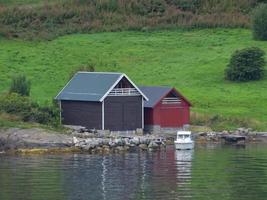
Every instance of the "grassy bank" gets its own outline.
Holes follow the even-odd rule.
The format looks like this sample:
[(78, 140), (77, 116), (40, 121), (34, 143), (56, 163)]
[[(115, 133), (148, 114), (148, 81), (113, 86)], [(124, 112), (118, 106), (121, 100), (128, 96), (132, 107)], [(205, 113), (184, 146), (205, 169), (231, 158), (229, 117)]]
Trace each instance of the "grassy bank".
[(193, 111), (202, 115), (192, 116), (195, 124), (210, 123), (216, 123), (218, 127), (231, 127), (243, 125), (252, 126), (259, 129), (267, 129), (267, 76), (264, 80), (245, 83), (233, 83), (224, 80), (224, 70), (232, 53), (237, 49), (252, 46), (257, 46), (267, 51), (267, 43), (252, 40), (251, 31), (244, 29), (202, 29), (204, 30), (186, 31), (123, 32), (115, 33), (79, 34), (61, 37), (51, 41), (33, 42), (0, 38), (0, 91), (7, 91), (12, 75), (19, 73), (25, 73), (32, 81), (32, 98), (42, 104), (49, 104), (51, 100), (69, 79), (69, 74), (75, 69), (82, 65), (91, 64), (95, 65), (97, 71), (113, 71), (126, 72), (138, 85), (168, 85), (177, 87), (194, 105)]
[(141, 31), (160, 29), (184, 28), (189, 29), (196, 28), (229, 27), (250, 27), (250, 14), (252, 9), (259, 3), (266, 0), (218, 0), (214, 1), (206, 0), (87, 0), (27, 0), (0, 0), (0, 35), (7, 37), (17, 37), (29, 39), (50, 39), (58, 36), (75, 33), (87, 33), (108, 31), (143, 30)]

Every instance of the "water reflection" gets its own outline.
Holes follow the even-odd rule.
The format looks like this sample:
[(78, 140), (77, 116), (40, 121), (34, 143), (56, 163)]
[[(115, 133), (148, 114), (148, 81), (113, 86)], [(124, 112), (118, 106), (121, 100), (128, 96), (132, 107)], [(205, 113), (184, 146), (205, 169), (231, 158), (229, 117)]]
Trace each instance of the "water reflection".
[(166, 199), (215, 200), (249, 200), (253, 199), (262, 200), (266, 199), (267, 193), (267, 146), (249, 146), (244, 149), (220, 146), (204, 147), (206, 146), (197, 147), (194, 151), (190, 150), (184, 151), (175, 151), (171, 145), (164, 150), (156, 152), (139, 152), (122, 154), (100, 155), (89, 155), (85, 154), (63, 155), (29, 156), (0, 156), (0, 200), (12, 200), (16, 199), (31, 200), (53, 199), (58, 200), (95, 200), (93, 199), (104, 200), (153, 199), (157, 200)]
[(177, 174), (176, 176), (177, 180), (177, 188), (179, 199), (184, 199), (191, 198), (191, 186), (190, 188), (191, 180), (191, 173), (193, 154), (194, 150), (176, 150), (175, 153), (176, 158)]

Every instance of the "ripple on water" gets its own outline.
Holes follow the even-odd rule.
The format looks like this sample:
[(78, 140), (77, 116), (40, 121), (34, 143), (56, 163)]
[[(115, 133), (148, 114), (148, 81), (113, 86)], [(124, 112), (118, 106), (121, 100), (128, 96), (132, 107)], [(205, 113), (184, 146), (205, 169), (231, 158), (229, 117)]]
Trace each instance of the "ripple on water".
[(211, 147), (199, 146), (193, 151), (175, 151), (173, 147), (169, 146), (165, 151), (157, 152), (141, 152), (121, 154), (102, 155), (88, 155), (84, 154), (64, 155), (26, 156), (12, 156), (0, 155), (0, 199), (23, 199), (27, 200), (56, 199), (62, 200), (105, 199), (117, 200), (132, 199), (178, 199), (205, 200), (209, 199), (214, 200), (237, 200), (241, 199), (248, 200), (254, 199), (257, 200), (266, 199), (267, 193), (267, 147), (260, 145), (251, 145), (241, 149), (231, 147), (213, 146)]

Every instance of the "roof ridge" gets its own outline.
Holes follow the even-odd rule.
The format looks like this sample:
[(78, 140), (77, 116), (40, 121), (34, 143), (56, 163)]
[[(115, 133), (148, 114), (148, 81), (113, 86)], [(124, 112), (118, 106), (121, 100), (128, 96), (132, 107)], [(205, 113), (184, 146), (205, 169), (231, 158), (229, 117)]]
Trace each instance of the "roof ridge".
[(168, 86), (151, 86), (139, 85), (139, 87), (153, 88), (166, 88), (170, 89), (174, 87)]
[(125, 73), (117, 72), (95, 72), (83, 71), (79, 71), (75, 74), (80, 74), (84, 73), (84, 74), (88, 73), (93, 74), (120, 74), (121, 75)]

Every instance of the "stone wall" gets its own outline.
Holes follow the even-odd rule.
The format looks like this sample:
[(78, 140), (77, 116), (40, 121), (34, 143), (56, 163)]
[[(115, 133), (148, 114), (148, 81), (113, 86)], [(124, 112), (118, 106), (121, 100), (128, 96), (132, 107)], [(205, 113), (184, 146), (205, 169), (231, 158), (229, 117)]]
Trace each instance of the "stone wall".
[(179, 128), (165, 127), (163, 128), (158, 125), (146, 125), (144, 131), (146, 133), (154, 134), (159, 135), (167, 135), (176, 136), (177, 131), (186, 130), (188, 130), (190, 127), (190, 125), (184, 125), (183, 127)]

